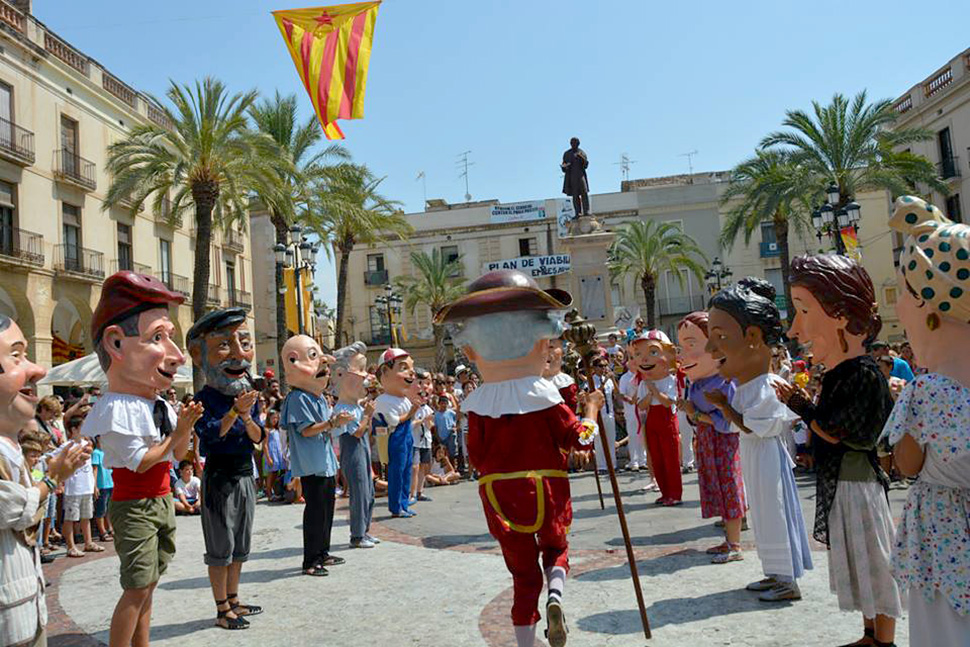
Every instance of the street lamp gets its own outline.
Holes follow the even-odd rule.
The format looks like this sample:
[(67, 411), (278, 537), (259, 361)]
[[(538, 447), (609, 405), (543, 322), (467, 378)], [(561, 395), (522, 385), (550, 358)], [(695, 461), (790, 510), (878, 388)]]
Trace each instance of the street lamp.
[(727, 283), (733, 274), (731, 270), (723, 265), (722, 261), (717, 257), (715, 257), (709, 270), (705, 273), (704, 277), (710, 293), (714, 294), (722, 288), (722, 282)]
[(838, 185), (833, 181), (826, 189), (826, 203), (812, 212), (812, 224), (816, 232), (817, 237), (820, 243), (824, 234), (832, 239), (838, 254), (844, 255), (846, 251), (841, 231), (851, 226), (857, 233), (859, 228), (858, 224), (861, 219), (861, 208), (858, 203), (846, 196), (849, 201), (843, 205)]
[(386, 321), (390, 332), (390, 340), (393, 346), (398, 346), (397, 332), (395, 328), (394, 315), (400, 315), (401, 310), (402, 298), (394, 292), (391, 285), (387, 284), (384, 288), (385, 295), (374, 298), (376, 303), (384, 306), (385, 310), (381, 314), (382, 321)]
[[(310, 243), (307, 235), (310, 229), (306, 229), (294, 223), (287, 232), (287, 244), (278, 243), (273, 247), (276, 264), (282, 268), (294, 270), (294, 276), (299, 334), (305, 334), (305, 327), (303, 307), (303, 298), (301, 285), (304, 271), (309, 269), (312, 280), (316, 267), (316, 258), (319, 248), (318, 244)], [(285, 316), (285, 313), (277, 313), (277, 316)]]

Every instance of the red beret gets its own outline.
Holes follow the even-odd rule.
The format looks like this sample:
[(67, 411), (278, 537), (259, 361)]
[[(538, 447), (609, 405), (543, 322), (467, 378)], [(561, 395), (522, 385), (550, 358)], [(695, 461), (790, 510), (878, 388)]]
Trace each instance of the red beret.
[(105, 329), (132, 315), (156, 308), (166, 308), (170, 304), (181, 304), (184, 300), (183, 295), (172, 291), (162, 282), (154, 277), (129, 271), (119, 271), (111, 276), (104, 282), (99, 302), (93, 315), (91, 326), (92, 339), (98, 344)]

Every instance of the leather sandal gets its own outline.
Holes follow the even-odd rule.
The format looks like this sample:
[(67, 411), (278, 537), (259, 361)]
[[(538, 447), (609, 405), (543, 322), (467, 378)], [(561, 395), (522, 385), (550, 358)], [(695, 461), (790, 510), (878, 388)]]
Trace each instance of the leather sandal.
[(238, 616), (251, 616), (261, 614), (263, 611), (262, 607), (255, 605), (240, 604), (238, 601), (238, 593), (229, 593), (228, 596), (227, 601), (236, 599), (236, 602), (229, 602), (232, 611)]
[(240, 617), (230, 618), (227, 614), (234, 611), (231, 606), (224, 610), (218, 609), (223, 605), (228, 605), (228, 598), (221, 600), (216, 600), (217, 611), (216, 626), (228, 630), (239, 630), (248, 629), (250, 625), (248, 621)]

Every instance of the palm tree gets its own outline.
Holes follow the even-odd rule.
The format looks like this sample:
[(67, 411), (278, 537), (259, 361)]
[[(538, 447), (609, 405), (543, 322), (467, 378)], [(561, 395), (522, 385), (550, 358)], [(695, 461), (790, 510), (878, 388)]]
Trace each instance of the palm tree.
[(656, 327), (655, 296), (658, 277), (665, 271), (670, 271), (676, 275), (682, 287), (684, 282), (680, 269), (685, 268), (694, 274), (699, 282), (703, 281), (707, 259), (692, 237), (682, 232), (679, 226), (670, 222), (643, 221), (638, 220), (624, 224), (617, 232), (609, 253), (609, 268), (612, 277), (631, 275), (639, 282), (646, 302), (648, 327), (652, 329)]
[(835, 208), (842, 208), (861, 191), (886, 188), (893, 196), (916, 192), (918, 182), (945, 195), (949, 193), (948, 185), (937, 175), (935, 166), (926, 158), (901, 149), (910, 144), (932, 138), (933, 132), (920, 128), (892, 129), (897, 115), (889, 98), (867, 104), (866, 91), (861, 91), (850, 101), (841, 94), (835, 94), (830, 104), (825, 106), (813, 101), (814, 118), (803, 110), (788, 110), (783, 125), (792, 130), (774, 132), (766, 136), (760, 144), (762, 149), (785, 149), (791, 152), (794, 162), (801, 165), (816, 178), (815, 191), (807, 199), (819, 201), (829, 183), (834, 182), (839, 189), (840, 203)]
[(182, 86), (172, 82), (166, 93), (175, 110), (156, 102), (171, 124), (170, 129), (151, 123), (134, 126), (124, 139), (109, 145), (107, 167), (112, 179), (104, 205), (105, 210), (124, 201), (134, 215), (149, 197), (153, 195), (153, 208), (159, 214), (167, 197), (172, 194), (170, 219), (177, 220), (187, 213), (193, 215), (196, 229), (192, 300), (193, 319), (198, 319), (205, 311), (209, 283), (211, 238), (213, 225), (227, 228), (246, 217), (249, 193), (271, 180), (271, 169), (267, 163), (277, 152), (272, 140), (247, 128), (245, 114), (258, 95), (255, 90), (230, 96), (221, 81), (208, 77), (201, 82)]
[(737, 201), (726, 216), (720, 237), (720, 245), (728, 251), (743, 231), (745, 244), (749, 243), (753, 232), (761, 227), (762, 223), (772, 223), (778, 247), (787, 311), (793, 313), (789, 282), (789, 231), (792, 227), (799, 232), (808, 232), (810, 205), (810, 199), (813, 189), (813, 178), (804, 165), (793, 162), (791, 152), (776, 150), (757, 151), (755, 156), (740, 163), (731, 171), (730, 184), (722, 198), (722, 204)]
[(345, 314), (348, 263), (350, 254), (357, 244), (375, 244), (390, 236), (395, 236), (403, 240), (414, 230), (400, 211), (400, 202), (389, 199), (377, 192), (384, 178), (378, 178), (364, 165), (346, 164), (338, 177), (319, 179), (311, 200), (310, 218), (321, 239), (327, 242), (326, 248), (329, 255), (335, 252), (339, 255), (337, 282), (337, 318), (335, 328), (335, 338), (341, 340)]
[[(276, 243), (286, 245), (290, 225), (299, 220), (301, 215), (306, 213), (309, 205), (309, 186), (314, 179), (331, 176), (337, 167), (325, 163), (331, 160), (348, 160), (350, 155), (341, 146), (333, 144), (314, 154), (313, 149), (320, 141), (322, 132), (315, 114), (300, 124), (297, 117), (298, 104), (296, 95), (283, 96), (277, 91), (273, 99), (265, 99), (249, 108), (249, 115), (255, 125), (255, 129), (271, 138), (279, 148), (279, 156), (274, 160), (275, 182), (258, 194), (268, 211), (276, 233)], [(276, 313), (277, 355), (282, 354), (282, 347), (288, 337), (285, 312), (284, 271), (282, 265), (276, 265)], [(280, 374), (281, 387), (285, 388), (285, 376)]]
[[(411, 252), (410, 257), (412, 266), (417, 269), (418, 274), (398, 277), (394, 282), (404, 295), (404, 307), (413, 314), (419, 304), (429, 307), (432, 316), (445, 305), (465, 293), (460, 276), (462, 271), (461, 256), (449, 261), (436, 247), (430, 255), (422, 251)], [(443, 325), (432, 323), (435, 348), (434, 372), (441, 372), (445, 370), (447, 361), (444, 341), (445, 333)]]

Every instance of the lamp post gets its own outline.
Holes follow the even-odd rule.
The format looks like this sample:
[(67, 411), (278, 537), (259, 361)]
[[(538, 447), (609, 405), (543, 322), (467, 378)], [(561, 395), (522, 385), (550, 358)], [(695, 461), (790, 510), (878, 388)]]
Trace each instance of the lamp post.
[[(299, 334), (305, 334), (305, 327), (303, 307), (302, 280), (303, 270), (310, 270), (311, 281), (315, 272), (316, 257), (319, 250), (319, 245), (309, 242), (308, 237), (309, 229), (305, 229), (299, 225), (295, 224), (288, 229), (287, 244), (277, 243), (274, 247), (274, 252), (277, 265), (287, 269), (293, 269), (296, 294), (296, 299), (298, 330)], [(276, 316), (282, 316), (278, 312)]]
[(712, 295), (722, 288), (722, 281), (725, 283), (730, 279), (733, 273), (729, 268), (725, 267), (719, 258), (715, 257), (710, 268), (705, 274), (705, 280), (709, 290)]
[(832, 181), (826, 191), (826, 203), (812, 212), (812, 224), (816, 231), (817, 239), (821, 242), (823, 235), (827, 235), (832, 239), (838, 254), (845, 255), (846, 249), (841, 234), (842, 230), (850, 226), (857, 232), (859, 228), (858, 223), (861, 219), (861, 208), (859, 204), (850, 198), (848, 203), (843, 204), (838, 185)]
[(390, 341), (392, 345), (398, 346), (398, 341), (395, 327), (394, 314), (400, 314), (402, 299), (399, 295), (394, 292), (391, 284), (384, 285), (385, 295), (375, 298), (375, 302), (385, 307), (384, 318), (387, 322), (390, 334)]

